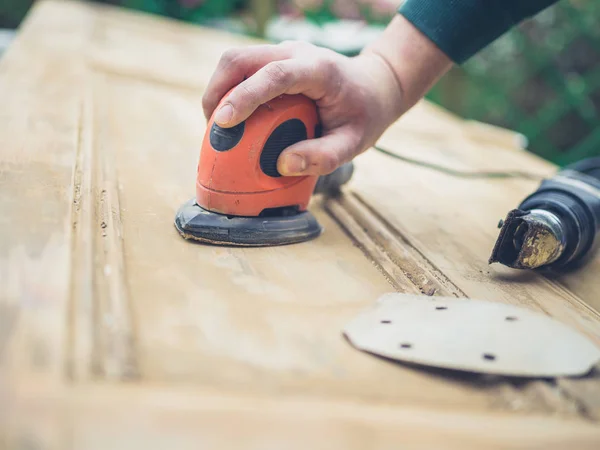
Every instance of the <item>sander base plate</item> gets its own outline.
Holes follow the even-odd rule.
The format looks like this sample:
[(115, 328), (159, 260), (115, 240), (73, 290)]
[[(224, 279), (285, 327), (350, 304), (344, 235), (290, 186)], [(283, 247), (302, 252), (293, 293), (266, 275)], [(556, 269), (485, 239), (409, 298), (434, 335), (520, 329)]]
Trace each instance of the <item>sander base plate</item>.
[(308, 211), (299, 212), (295, 214), (283, 216), (255, 217), (230, 216), (208, 211), (197, 204), (194, 198), (180, 206), (175, 218), (175, 227), (183, 238), (209, 244), (252, 247), (272, 246), (292, 244), (306, 241), (317, 237), (322, 233), (323, 229), (314, 216)]

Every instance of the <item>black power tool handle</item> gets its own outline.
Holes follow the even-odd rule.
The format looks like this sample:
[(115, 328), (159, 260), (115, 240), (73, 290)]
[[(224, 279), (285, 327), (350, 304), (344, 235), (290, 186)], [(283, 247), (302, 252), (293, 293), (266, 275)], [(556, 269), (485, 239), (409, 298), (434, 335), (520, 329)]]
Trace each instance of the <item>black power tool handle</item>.
[(567, 245), (561, 258), (551, 265), (555, 267), (562, 267), (573, 264), (580, 260), (589, 252), (596, 242), (596, 236), (600, 228), (600, 157), (594, 157), (585, 159), (565, 167), (556, 176), (542, 182), (538, 189), (524, 200), (518, 208), (524, 211), (529, 211), (535, 209), (550, 211), (558, 217), (563, 225), (565, 234), (567, 238)]
[(590, 157), (576, 162), (569, 165), (564, 168), (564, 170), (570, 170), (578, 172), (596, 179), (600, 183), (600, 157)]
[(590, 190), (586, 192), (585, 198), (595, 220), (595, 228), (596, 232), (600, 231), (600, 157), (590, 157), (582, 160), (565, 167), (564, 171), (572, 171), (581, 174), (582, 181), (584, 181), (590, 186)]

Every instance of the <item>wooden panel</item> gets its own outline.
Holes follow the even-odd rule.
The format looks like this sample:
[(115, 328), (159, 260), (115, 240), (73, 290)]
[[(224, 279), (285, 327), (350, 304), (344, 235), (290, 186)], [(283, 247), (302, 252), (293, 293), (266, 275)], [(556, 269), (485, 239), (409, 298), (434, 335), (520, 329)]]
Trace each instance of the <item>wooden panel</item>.
[[(392, 126), (380, 141), (384, 148), (418, 160), (465, 172), (492, 171), (519, 171), (534, 175), (534, 179), (483, 179), (461, 178), (418, 167), (369, 152), (359, 160), (373, 167), (370, 173), (389, 163), (390, 172), (385, 182), (364, 174), (365, 184), (354, 180), (357, 192), (361, 193), (366, 184), (375, 182), (404, 189), (414, 186), (414, 191), (419, 193), (422, 185), (428, 190), (421, 195), (406, 199), (419, 204), (418, 215), (410, 216), (420, 220), (435, 214), (439, 228), (451, 222), (459, 227), (464, 225), (464, 234), (480, 225), (485, 236), (479, 247), (478, 255), (471, 260), (478, 267), (474, 270), (488, 270), (487, 262), (497, 236), (496, 224), (511, 209), (516, 207), (530, 193), (536, 189), (542, 177), (552, 176), (558, 168), (528, 152), (516, 151), (520, 138), (466, 121), (461, 121), (423, 102)], [(570, 273), (548, 276), (552, 289), (560, 291), (558, 295), (572, 297), (566, 291), (578, 297), (577, 303), (583, 302), (596, 311), (600, 311), (600, 284), (593, 281), (600, 268), (600, 252), (596, 252), (588, 263), (579, 270)], [(531, 284), (539, 284), (541, 277), (517, 271), (498, 269), (507, 276), (493, 277), (497, 280), (502, 279), (515, 285), (524, 278), (532, 280)], [(399, 171), (409, 176), (397, 186), (394, 176)], [(393, 211), (403, 215), (407, 212), (399, 208), (416, 208), (403, 202)], [(460, 245), (470, 249), (478, 245), (461, 238)], [(377, 211), (384, 206), (366, 199)], [(366, 162), (367, 156), (377, 158), (375, 162)], [(445, 195), (455, 200), (451, 202), (443, 201)], [(460, 238), (463, 233), (455, 233), (455, 239)], [(385, 197), (381, 192), (376, 191), (376, 196)], [(443, 188), (444, 196), (439, 195)], [(471, 215), (464, 218), (463, 213)]]
[[(411, 165), (383, 154), (371, 151), (357, 159), (357, 170), (353, 183), (355, 195), (395, 230), (407, 238), (436, 268), (442, 272), (469, 296), (524, 305), (546, 312), (587, 333), (595, 339), (600, 339), (599, 314), (588, 306), (584, 301), (555, 282), (532, 272), (510, 270), (498, 265), (489, 266), (487, 261), (498, 233), (497, 223), (514, 204), (537, 186), (537, 181), (514, 179), (482, 179), (462, 178)], [(387, 148), (398, 149), (413, 156), (436, 155), (436, 163), (478, 169), (523, 170), (523, 166), (534, 173), (539, 173), (547, 168), (529, 155), (497, 150), (492, 147), (474, 143), (464, 139), (455, 139), (447, 142), (427, 141), (393, 128), (381, 140)], [(586, 266), (583, 271), (594, 270)]]
[(18, 374), (19, 378), (30, 376), (56, 381), (62, 377), (70, 280), (71, 205), (73, 196), (73, 173), (78, 144), (81, 95), (84, 66), (71, 56), (82, 47), (87, 16), (74, 9), (69, 16), (62, 15), (59, 10), (43, 5), (39, 13), (26, 22), (22, 31), (29, 38), (16, 40), (3, 57), (0, 64), (0, 96), (2, 103), (0, 110), (0, 296), (0, 309), (3, 340), (1, 346), (0, 363), (4, 373)]
[(13, 411), (10, 432), (0, 439), (9, 448), (25, 448), (94, 450), (143, 448), (151, 450), (174, 446), (179, 449), (211, 448), (260, 450), (270, 448), (330, 450), (338, 448), (348, 450), (369, 449), (378, 450), (404, 448), (423, 450), (438, 448), (453, 450), (488, 449), (528, 449), (561, 450), (572, 447), (583, 450), (595, 450), (600, 439), (600, 428), (587, 422), (532, 415), (458, 412), (449, 410), (342, 401), (334, 402), (308, 398), (270, 398), (248, 395), (229, 395), (186, 388), (180, 389), (167, 388), (163, 385), (146, 385), (142, 387), (104, 386), (79, 386), (72, 389), (63, 404), (35, 390), (20, 393), (21, 402)]
[[(238, 249), (203, 246), (181, 240), (172, 225), (176, 208), (194, 194), (195, 171), (205, 122), (201, 110), (201, 94), (222, 52), (230, 46), (254, 43), (244, 38), (96, 5), (56, 1), (38, 2), (15, 44), (0, 63), (0, 140), (0, 276), (0, 413), (0, 445), (9, 448), (119, 448), (123, 436), (149, 448), (176, 441), (183, 449), (201, 442), (220, 448), (310, 447), (323, 448), (392, 448), (402, 436), (419, 449), (445, 444), (446, 448), (532, 448), (565, 448), (567, 442), (584, 449), (599, 443), (598, 427), (590, 422), (600, 417), (598, 373), (576, 380), (514, 380), (423, 369), (392, 363), (354, 350), (340, 335), (343, 324), (382, 294), (394, 290), (432, 295), (469, 296), (524, 305), (547, 313), (600, 341), (598, 314), (589, 305), (597, 306), (598, 288), (591, 278), (599, 259), (580, 272), (558, 280), (486, 266), (500, 218), (536, 185), (535, 181), (461, 179), (402, 162), (371, 150), (357, 160), (357, 173), (344, 197), (324, 202), (317, 198), (310, 207), (327, 229), (319, 239), (299, 245), (262, 249)], [(387, 132), (381, 144), (406, 155), (463, 170), (527, 170), (550, 175), (555, 168), (518, 149), (513, 133), (466, 122), (423, 102)], [(233, 440), (230, 434), (233, 423), (240, 432)]]
[[(321, 238), (301, 245), (261, 249), (238, 249), (201, 246), (180, 239), (172, 224), (177, 207), (192, 196), (198, 155), (197, 145), (203, 133), (199, 96), (175, 94), (171, 90), (134, 80), (108, 76), (94, 77), (94, 117), (92, 125), (96, 151), (102, 154), (113, 153), (116, 167), (108, 171), (118, 173), (128, 291), (135, 316), (141, 376), (145, 379), (161, 381), (189, 381), (221, 388), (265, 393), (271, 395), (285, 392), (361, 398), (475, 405), (485, 405), (489, 402), (484, 392), (466, 385), (441, 382), (434, 377), (386, 363), (354, 351), (340, 335), (343, 324), (382, 294), (394, 288), (330, 218), (315, 206), (315, 212), (327, 230)], [(419, 383), (427, 394), (414, 392), (413, 382)]]
[(165, 85), (175, 90), (186, 89), (200, 92), (210, 79), (212, 72), (221, 55), (227, 48), (245, 46), (264, 42), (211, 29), (206, 29), (167, 19), (158, 20), (153, 16), (141, 14), (132, 14), (123, 10), (111, 8), (101, 8), (102, 14), (96, 14), (93, 34), (89, 43), (87, 59), (90, 66), (97, 70)]

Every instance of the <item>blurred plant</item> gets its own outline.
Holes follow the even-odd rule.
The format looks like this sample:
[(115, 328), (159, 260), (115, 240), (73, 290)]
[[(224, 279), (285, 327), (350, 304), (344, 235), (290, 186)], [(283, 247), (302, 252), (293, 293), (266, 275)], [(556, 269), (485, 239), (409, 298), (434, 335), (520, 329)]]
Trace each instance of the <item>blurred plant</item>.
[(396, 12), (399, 6), (403, 2), (400, 0), (280, 0), (278, 3), (280, 13), (302, 15), (314, 22), (320, 24), (340, 20), (361, 20), (375, 24), (387, 24)]
[[(320, 24), (343, 19), (362, 20), (370, 23), (381, 24), (386, 24), (395, 13), (402, 0), (263, 0), (278, 5), (277, 11), (282, 14), (291, 15), (301, 15), (314, 22)], [(94, 0), (103, 3), (108, 3), (149, 13), (170, 17), (189, 22), (200, 23), (208, 20), (228, 17), (238, 11), (247, 10), (253, 0)], [(24, 17), (35, 0), (0, 0), (0, 27), (16, 27)]]
[(0, 28), (16, 28), (20, 23), (33, 3), (34, 0), (0, 0)]
[[(250, 0), (94, 0), (100, 3), (107, 3), (154, 14), (166, 16), (190, 22), (200, 23), (207, 20), (226, 17), (248, 4)], [(13, 28), (17, 27), (35, 0), (0, 0), (0, 27)]]
[(600, 154), (600, 26), (600, 3), (596, 0), (562, 0), (531, 19), (520, 24), (460, 67), (456, 68), (428, 94), (429, 98), (464, 117), (492, 123), (519, 131), (529, 139), (531, 151), (560, 165), (564, 165), (582, 158)]
[(121, 0), (120, 3), (124, 7), (155, 14), (162, 15), (189, 22), (201, 23), (206, 20), (225, 17), (231, 14), (241, 6), (245, 6), (248, 0)]
[[(429, 98), (464, 117), (493, 123), (520, 131), (530, 139), (530, 150), (559, 164), (565, 164), (577, 159), (594, 154), (600, 154), (600, 26), (600, 0), (563, 0), (542, 13), (512, 30), (462, 66), (454, 69), (428, 94)], [(377, 25), (386, 25), (395, 14), (402, 0), (94, 0), (196, 23), (203, 23), (232, 16), (243, 11), (242, 21), (264, 22), (274, 13), (305, 18), (319, 25), (347, 18)], [(34, 0), (0, 0), (0, 27), (16, 27), (24, 17)], [(250, 33), (261, 28), (255, 24), (244, 28), (244, 32)]]

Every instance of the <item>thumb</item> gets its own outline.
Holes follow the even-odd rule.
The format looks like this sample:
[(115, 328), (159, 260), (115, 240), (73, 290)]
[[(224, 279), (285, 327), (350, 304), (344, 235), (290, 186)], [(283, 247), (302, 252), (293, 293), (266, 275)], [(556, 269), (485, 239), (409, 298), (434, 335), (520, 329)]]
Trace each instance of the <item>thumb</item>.
[(343, 164), (350, 161), (359, 151), (356, 138), (349, 131), (337, 130), (336, 131), (321, 138), (305, 140), (297, 143), (285, 149), (278, 158), (277, 169), (281, 175), (286, 176), (325, 175), (329, 174)]

